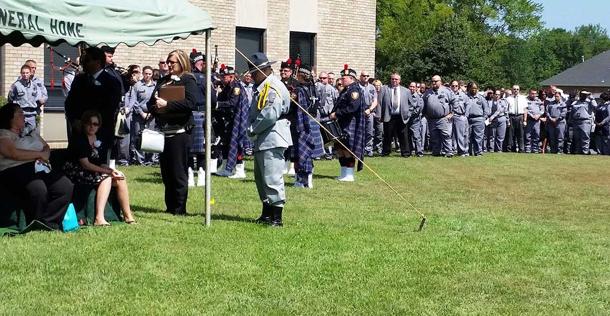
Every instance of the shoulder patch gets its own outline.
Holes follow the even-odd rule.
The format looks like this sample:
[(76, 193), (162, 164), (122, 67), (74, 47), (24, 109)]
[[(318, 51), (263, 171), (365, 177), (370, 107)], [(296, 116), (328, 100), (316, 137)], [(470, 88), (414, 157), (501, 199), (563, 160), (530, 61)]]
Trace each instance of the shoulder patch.
[(235, 87), (233, 90), (233, 94), (236, 96), (239, 96), (241, 92), (241, 89), (239, 87)]
[(353, 100), (357, 100), (360, 96), (359, 92), (355, 91), (354, 90), (351, 94), (352, 101)]

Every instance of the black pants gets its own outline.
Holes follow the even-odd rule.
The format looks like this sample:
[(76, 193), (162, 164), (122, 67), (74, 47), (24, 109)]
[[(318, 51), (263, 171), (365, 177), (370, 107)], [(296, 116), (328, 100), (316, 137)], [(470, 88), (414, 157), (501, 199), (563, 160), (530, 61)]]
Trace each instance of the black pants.
[(191, 142), (191, 136), (186, 133), (182, 133), (169, 137), (165, 137), (164, 151), (160, 154), (160, 166), (163, 183), (165, 187), (165, 194), (166, 212), (174, 214), (186, 214), (186, 204), (188, 196), (188, 157), (190, 152)]
[(389, 121), (384, 123), (383, 130), (384, 134), (383, 145), (383, 154), (386, 155), (391, 153), (391, 146), (392, 140), (395, 136), (398, 139), (400, 147), (401, 155), (406, 156), (410, 155), (410, 147), (408, 142), (409, 138), (408, 135), (409, 130), (406, 125), (403, 121), (400, 115), (393, 115)]
[(524, 152), (524, 134), (523, 119), (523, 115), (510, 115), (510, 126), (508, 129), (508, 151), (515, 151)]
[(62, 174), (54, 170), (47, 174), (43, 172), (34, 173), (34, 162), (29, 162), (0, 172), (0, 177), (3, 189), (7, 189), (14, 196), (19, 198), (25, 214), (27, 225), (34, 220), (37, 220), (52, 228), (61, 229), (61, 225), (69, 204), (72, 198), (73, 186), (72, 182)]

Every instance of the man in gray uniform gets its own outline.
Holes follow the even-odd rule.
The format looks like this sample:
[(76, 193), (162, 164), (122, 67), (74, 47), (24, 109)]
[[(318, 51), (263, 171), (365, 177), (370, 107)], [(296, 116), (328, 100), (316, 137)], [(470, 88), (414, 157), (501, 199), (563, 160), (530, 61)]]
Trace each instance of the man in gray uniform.
[(255, 84), (253, 99), (248, 118), (248, 128), (247, 133), (253, 144), (255, 182), (259, 196), (262, 202), (262, 213), (256, 222), (268, 224), (275, 227), (282, 226), (282, 214), (286, 198), (283, 178), (284, 160), (284, 151), (293, 144), (290, 132), (290, 122), (283, 117), (288, 113), (290, 105), (290, 95), (284, 84), (273, 73), (270, 62), (264, 53), (259, 52), (252, 55), (249, 62), (249, 69)]
[(573, 132), (573, 145), (574, 149), (573, 153), (578, 154), (589, 154), (590, 137), (593, 115), (593, 113), (597, 105), (596, 101), (592, 98), (590, 98), (591, 93), (584, 90), (580, 92), (579, 99), (573, 102), (570, 117), (574, 131)]
[(37, 64), (35, 60), (30, 59), (24, 63), (29, 66), (31, 70), (30, 77), (32, 84), (36, 86), (37, 92), (36, 101), (40, 108), (42, 109), (46, 103), (48, 99), (48, 93), (43, 81), (41, 78), (36, 76)]
[(547, 118), (547, 134), (549, 141), (550, 149), (551, 153), (562, 153), (563, 151), (565, 128), (566, 130), (566, 125), (567, 107), (560, 91), (556, 91), (554, 94), (554, 99), (548, 103), (546, 116)]
[(432, 150), (432, 156), (438, 156), (443, 155), (449, 158), (453, 156), (452, 135), (452, 126), (450, 120), (452, 116), (450, 103), (454, 102), (454, 94), (448, 88), (444, 87), (440, 76), (436, 75), (432, 77), (432, 87), (425, 92), (423, 96), (424, 105), (423, 114), (427, 118), (428, 122), (430, 137), (430, 146)]
[(40, 112), (40, 104), (36, 102), (39, 94), (38, 86), (31, 81), (31, 68), (27, 65), (23, 65), (20, 71), (21, 77), (10, 86), (8, 97), (8, 102), (11, 102), (19, 104), (24, 113), (26, 123), (24, 131), (26, 134), (33, 130), (37, 127), (36, 118)]
[(409, 135), (411, 139), (410, 146), (410, 150), (415, 150), (416, 157), (423, 157), (424, 149), (424, 141), (421, 137), (422, 121), (423, 100), (417, 90), (417, 85), (415, 82), (411, 82), (408, 88), (411, 93), (411, 97), (412, 101), (410, 111), (410, 117), (407, 123), (409, 130)]
[[(502, 152), (503, 145), (506, 133), (508, 120), (508, 105), (507, 101), (503, 98), (501, 90), (495, 90), (493, 98), (491, 102), (491, 115), (488, 120), (488, 123), (490, 123), (491, 129), (491, 135), (493, 146), (493, 152)], [(491, 153), (492, 149), (490, 146), (489, 150)]]
[(469, 146), (468, 139), (468, 114), (466, 103), (468, 98), (463, 90), (462, 90), (458, 81), (455, 80), (451, 82), (450, 87), (454, 95), (454, 100), (451, 104), (452, 120), (453, 134), (452, 132), (454, 154), (457, 154), (464, 157), (468, 155), (468, 150)]
[(474, 82), (469, 82), (467, 86), (468, 93), (466, 103), (466, 109), (468, 119), (468, 123), (470, 127), (470, 145), (471, 153), (475, 156), (481, 156), (483, 153), (484, 145), (485, 123), (490, 114), (490, 109), (487, 100), (483, 96), (478, 93), (478, 85)]
[(541, 100), (537, 97), (538, 93), (536, 89), (530, 89), (527, 101), (527, 107), (524, 115), (525, 133), (525, 153), (539, 153), (540, 137), (540, 120), (544, 113), (544, 106)]
[(373, 113), (378, 106), (378, 97), (377, 92), (374, 86), (368, 82), (369, 76), (368, 72), (362, 71), (360, 75), (359, 82), (360, 87), (363, 91), (363, 97), (367, 110), (365, 110), (365, 132), (366, 130), (365, 139), (365, 155), (371, 157), (373, 156), (374, 145), (375, 123), (375, 119)]

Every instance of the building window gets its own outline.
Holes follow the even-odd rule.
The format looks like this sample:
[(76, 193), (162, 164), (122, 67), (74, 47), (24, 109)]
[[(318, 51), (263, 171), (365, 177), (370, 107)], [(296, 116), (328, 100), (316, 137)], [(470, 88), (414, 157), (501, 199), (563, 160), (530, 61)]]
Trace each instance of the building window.
[[(264, 29), (237, 27), (236, 30), (236, 46), (244, 55), (249, 56), (257, 52), (263, 52), (264, 48)], [(245, 72), (248, 68), (246, 59), (240, 54), (236, 50), (235, 55), (235, 66), (236, 72), (241, 73)]]
[(315, 38), (316, 34), (312, 33), (294, 32), (290, 32), (290, 57), (295, 59), (300, 55), (302, 65), (307, 65), (312, 68), (315, 64)]
[[(49, 98), (45, 107), (45, 111), (63, 111), (65, 98), (62, 88), (63, 77), (63, 73), (60, 68), (65, 66), (65, 60), (60, 54), (69, 58), (73, 61), (77, 61), (78, 52), (78, 48), (63, 43), (56, 46), (45, 45), (44, 56), (44, 82), (48, 92)], [(50, 48), (54, 49), (52, 52)]]

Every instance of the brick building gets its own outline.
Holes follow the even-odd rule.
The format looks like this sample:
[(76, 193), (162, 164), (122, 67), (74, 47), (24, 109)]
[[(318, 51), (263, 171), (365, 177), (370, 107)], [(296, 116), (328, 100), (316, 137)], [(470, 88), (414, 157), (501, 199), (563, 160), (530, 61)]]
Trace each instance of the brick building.
[[(220, 63), (235, 65), (239, 72), (245, 67), (245, 61), (235, 50), (235, 46), (247, 55), (258, 50), (266, 52), (271, 60), (285, 60), (290, 56), (294, 58), (298, 53), (305, 64), (310, 64), (318, 71), (340, 71), (345, 63), (357, 70), (365, 70), (374, 75), (375, 51), (376, 0), (353, 1), (349, 0), (221, 0), (215, 1), (191, 0), (189, 1), (210, 13), (215, 28), (212, 32), (212, 60), (214, 56), (214, 46), (218, 44), (218, 56)], [(45, 112), (44, 137), (53, 142), (61, 142), (65, 137), (63, 122), (63, 97), (61, 91), (61, 73), (51, 70), (51, 63), (61, 67), (61, 58), (50, 53), (46, 46), (34, 47), (27, 45), (16, 47), (5, 45), (0, 48), (0, 95), (6, 96), (10, 86), (18, 76), (20, 67), (26, 59), (38, 60), (37, 76), (43, 76), (52, 96)], [(125, 67), (131, 64), (156, 66), (160, 58), (166, 58), (168, 51), (178, 48), (190, 51), (193, 47), (204, 52), (204, 36), (192, 36), (185, 40), (178, 40), (171, 43), (160, 42), (153, 46), (141, 44), (134, 47), (119, 45), (116, 50), (115, 61), (118, 65)], [(61, 44), (56, 50), (72, 58), (76, 57), (76, 48)]]

